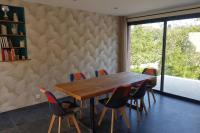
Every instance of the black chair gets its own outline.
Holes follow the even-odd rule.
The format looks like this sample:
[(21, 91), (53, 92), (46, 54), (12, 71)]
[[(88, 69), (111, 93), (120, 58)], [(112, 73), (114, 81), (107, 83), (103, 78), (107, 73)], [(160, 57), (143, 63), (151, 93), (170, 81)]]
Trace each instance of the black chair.
[(129, 98), (129, 94), (131, 90), (131, 85), (126, 86), (120, 87), (114, 90), (113, 95), (109, 98), (107, 98), (99, 100), (99, 101), (103, 106), (104, 104), (104, 107), (99, 119), (98, 124), (100, 126), (104, 116), (106, 112), (110, 109), (112, 110), (111, 128), (111, 133), (113, 133), (114, 121), (114, 120), (118, 118), (116, 118), (116, 113), (118, 112), (116, 112), (118, 109), (124, 118), (128, 128), (130, 128), (130, 124), (127, 116), (125, 110), (126, 105)]
[(68, 121), (72, 120), (75, 126), (78, 133), (81, 133), (80, 128), (75, 117), (75, 113), (79, 110), (79, 107), (75, 104), (74, 104), (71, 102), (67, 101), (59, 102), (56, 98), (51, 92), (47, 91), (43, 88), (40, 88), (40, 91), (45, 94), (48, 100), (49, 105), (52, 115), (50, 125), (48, 131), (48, 133), (52, 133), (51, 132), (55, 119), (58, 117), (59, 120), (58, 133), (61, 133), (61, 127), (62, 119), (66, 116)]
[(149, 82), (150, 81), (146, 80), (141, 82), (140, 81), (140, 86), (136, 89), (132, 89), (130, 93), (130, 110), (132, 107), (132, 101), (134, 100), (135, 105), (136, 103), (137, 115), (138, 121), (140, 121), (139, 109), (138, 100), (140, 100), (140, 107), (141, 105), (143, 109), (144, 108), (145, 113), (147, 113), (146, 106), (144, 102), (144, 97), (146, 92), (147, 86)]
[(156, 100), (155, 95), (153, 91), (153, 86), (154, 88), (157, 84), (157, 76), (156, 78), (157, 74), (157, 70), (153, 68), (145, 68), (142, 73), (145, 74), (150, 75), (155, 77), (150, 80), (149, 81), (147, 85), (145, 86), (147, 86), (147, 90), (148, 98), (149, 108), (151, 106), (150, 97), (150, 92), (152, 94), (154, 101), (155, 104), (156, 102)]
[[(73, 82), (78, 80), (82, 80), (86, 79), (86, 76), (82, 73), (80, 72), (76, 72), (78, 73), (72, 73), (68, 76), (70, 76), (70, 81)], [(80, 109), (81, 107), (80, 112), (80, 118), (84, 117), (83, 116), (83, 109), (86, 108), (87, 108), (87, 102), (85, 101), (80, 101)], [(85, 104), (85, 108), (84, 106)]]

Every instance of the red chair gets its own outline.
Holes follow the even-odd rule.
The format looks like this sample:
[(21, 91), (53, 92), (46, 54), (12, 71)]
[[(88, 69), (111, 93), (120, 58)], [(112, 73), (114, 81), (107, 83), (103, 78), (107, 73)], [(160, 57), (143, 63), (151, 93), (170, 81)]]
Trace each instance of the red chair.
[(99, 100), (99, 101), (103, 106), (104, 104), (104, 108), (100, 116), (100, 118), (98, 122), (99, 127), (100, 126), (102, 121), (104, 117), (106, 112), (110, 109), (112, 110), (112, 114), (111, 127), (111, 133), (113, 133), (114, 121), (116, 118), (117, 120), (116, 115), (116, 111), (118, 111), (118, 109), (124, 118), (128, 128), (130, 128), (130, 124), (127, 116), (125, 110), (127, 102), (129, 98), (129, 94), (131, 90), (131, 85), (127, 85), (129, 86), (123, 86), (118, 88), (114, 90), (112, 96), (109, 98), (107, 98)]
[[(78, 73), (74, 73), (70, 74), (70, 81), (73, 82), (78, 80), (82, 80), (86, 79), (86, 77), (83, 73), (79, 72)], [(87, 104), (85, 101), (85, 103), (82, 101), (80, 101), (80, 109), (81, 107), (80, 112), (80, 117), (81, 119), (83, 117), (83, 113), (84, 103), (87, 108)]]
[(157, 70), (153, 68), (145, 68), (142, 73), (145, 74), (153, 76), (154, 76), (156, 77), (150, 80), (149, 81), (147, 85), (147, 90), (148, 98), (149, 108), (151, 104), (150, 99), (150, 92), (152, 94), (154, 101), (155, 104), (156, 102), (156, 100), (155, 95), (153, 91), (153, 87), (155, 87), (157, 83), (157, 76), (156, 78), (157, 74)]
[(68, 101), (59, 102), (56, 98), (50, 91), (46, 91), (44, 88), (40, 88), (40, 91), (44, 94), (45, 94), (48, 100), (49, 105), (52, 115), (50, 125), (48, 131), (48, 133), (52, 133), (51, 132), (55, 119), (58, 118), (59, 120), (58, 133), (61, 133), (61, 127), (62, 119), (65, 117), (67, 117), (67, 120), (72, 120), (75, 126), (78, 133), (81, 133), (80, 128), (75, 117), (75, 113), (79, 110), (79, 107), (76, 105)]

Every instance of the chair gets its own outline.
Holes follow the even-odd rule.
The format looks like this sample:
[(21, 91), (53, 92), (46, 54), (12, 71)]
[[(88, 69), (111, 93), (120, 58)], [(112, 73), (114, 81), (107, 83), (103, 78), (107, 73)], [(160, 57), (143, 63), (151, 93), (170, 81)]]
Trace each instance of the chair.
[(97, 77), (101, 76), (108, 75), (108, 72), (106, 70), (102, 69), (98, 70), (96, 70), (95, 73), (96, 78)]
[(44, 94), (45, 94), (48, 100), (49, 106), (52, 114), (51, 119), (50, 125), (48, 131), (48, 133), (52, 133), (51, 132), (55, 119), (57, 118), (59, 119), (58, 132), (59, 133), (61, 133), (61, 126), (62, 120), (65, 116), (69, 122), (69, 118), (72, 122), (73, 121), (74, 124), (78, 133), (81, 133), (80, 128), (75, 117), (75, 111), (76, 113), (79, 109), (80, 108), (76, 105), (68, 101), (59, 102), (56, 98), (51, 92), (47, 91), (43, 88), (40, 88), (40, 91)]
[(129, 84), (128, 86), (124, 86), (114, 89), (112, 96), (109, 98), (107, 98), (99, 100), (99, 101), (103, 106), (104, 104), (104, 107), (99, 119), (98, 124), (100, 126), (102, 121), (104, 117), (106, 112), (110, 109), (112, 110), (111, 128), (111, 133), (113, 133), (114, 121), (114, 120), (118, 119), (116, 117), (116, 113), (118, 112), (116, 112), (118, 109), (124, 118), (128, 128), (130, 128), (130, 124), (125, 111), (126, 105), (129, 98), (129, 94), (131, 89), (131, 87)]
[(79, 72), (78, 73), (74, 73), (70, 74), (70, 81), (73, 82), (73, 81), (86, 79), (86, 77), (83, 73)]
[[(74, 73), (70, 74), (70, 81), (73, 82), (78, 80), (82, 80), (86, 79), (86, 77), (83, 73), (79, 72), (78, 73)], [(80, 101), (80, 109), (81, 107), (80, 112), (80, 118), (84, 117), (83, 116), (82, 109), (83, 111), (84, 106), (83, 105), (83, 101)], [(87, 106), (86, 102), (85, 105)]]
[[(108, 75), (108, 72), (104, 69), (99, 69), (101, 70), (96, 70), (95, 72), (95, 76), (98, 77)], [(109, 94), (106, 94), (106, 97), (109, 97)]]
[(147, 80), (140, 82), (140, 87), (136, 89), (132, 89), (130, 93), (130, 101), (131, 99), (130, 106), (130, 110), (132, 106), (132, 101), (134, 100), (135, 105), (136, 103), (137, 115), (138, 121), (140, 121), (139, 108), (138, 104), (138, 100), (140, 100), (140, 107), (141, 105), (144, 109), (145, 113), (147, 113), (146, 106), (144, 102), (144, 98), (146, 91), (147, 87), (145, 86), (147, 85), (149, 81)]
[(150, 97), (150, 92), (152, 94), (154, 101), (155, 104), (156, 102), (156, 100), (155, 95), (153, 91), (153, 87), (155, 87), (157, 83), (157, 77), (156, 79), (157, 74), (157, 70), (153, 68), (145, 68), (142, 73), (145, 74), (154, 76), (156, 77), (150, 80), (149, 81), (147, 86), (147, 90), (148, 98), (149, 108), (151, 106)]

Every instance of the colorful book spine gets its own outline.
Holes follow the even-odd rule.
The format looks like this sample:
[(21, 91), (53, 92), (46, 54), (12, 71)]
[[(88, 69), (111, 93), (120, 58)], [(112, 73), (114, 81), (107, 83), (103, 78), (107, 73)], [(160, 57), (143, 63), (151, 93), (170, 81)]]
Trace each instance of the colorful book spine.
[(15, 51), (12, 47), (11, 52), (11, 61), (14, 61), (15, 59)]

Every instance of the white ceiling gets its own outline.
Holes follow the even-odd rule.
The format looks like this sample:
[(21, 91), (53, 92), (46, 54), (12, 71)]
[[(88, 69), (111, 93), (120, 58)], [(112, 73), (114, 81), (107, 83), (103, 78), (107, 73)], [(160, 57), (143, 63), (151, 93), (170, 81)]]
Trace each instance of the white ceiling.
[[(87, 11), (100, 13), (104, 14), (117, 15), (123, 15), (123, 16), (145, 12), (159, 10), (170, 8), (174, 8), (183, 6), (197, 4), (197, 3), (200, 4), (200, 0), (23, 0), (26, 1), (35, 2), (40, 3), (47, 4), (55, 6), (60, 6), (70, 8), (79, 9)], [(118, 8), (119, 9), (114, 9), (114, 8)]]

